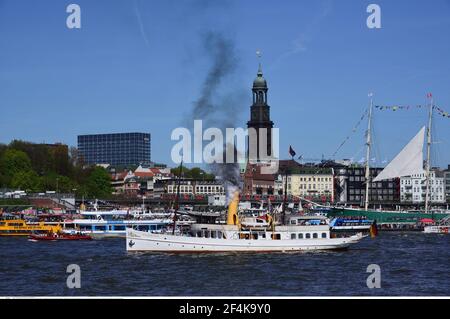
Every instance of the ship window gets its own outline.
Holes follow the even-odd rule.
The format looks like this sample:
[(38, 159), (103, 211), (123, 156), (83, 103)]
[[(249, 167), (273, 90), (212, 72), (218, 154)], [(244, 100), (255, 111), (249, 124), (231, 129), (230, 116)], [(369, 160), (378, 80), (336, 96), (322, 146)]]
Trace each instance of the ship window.
[(318, 234), (316, 233), (314, 233), (313, 236), (313, 238), (318, 238)]
[(294, 232), (292, 235), (291, 233), (291, 238), (292, 240), (296, 239), (296, 235)]
[(281, 239), (281, 235), (278, 233), (274, 234), (272, 234), (272, 239), (276, 240), (280, 240)]
[(310, 233), (306, 233), (306, 239), (310, 239), (311, 238), (311, 234)]
[(321, 237), (323, 238), (327, 238), (327, 234), (326, 233), (322, 233)]
[(298, 239), (303, 239), (304, 235), (303, 237), (303, 233), (299, 233), (298, 235)]
[(297, 225), (297, 220), (293, 219), (292, 221), (291, 219), (291, 224), (295, 225), (296, 223)]
[(197, 231), (197, 236), (195, 237), (202, 237), (202, 232), (201, 231)]

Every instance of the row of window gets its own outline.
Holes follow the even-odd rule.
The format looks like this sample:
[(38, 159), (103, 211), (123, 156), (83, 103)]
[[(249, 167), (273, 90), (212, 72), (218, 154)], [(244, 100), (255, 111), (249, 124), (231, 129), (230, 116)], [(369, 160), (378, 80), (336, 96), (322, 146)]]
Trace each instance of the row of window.
[[(391, 195), (387, 196), (383, 196), (379, 195), (377, 196), (369, 196), (369, 200), (372, 201), (382, 201), (384, 200), (389, 201), (393, 201), (394, 200), (394, 196)], [(363, 196), (359, 196), (355, 195), (357, 196), (349, 196), (349, 199), (351, 202), (360, 201), (365, 198)]]
[[(390, 194), (390, 195), (394, 194), (394, 190), (392, 189), (369, 189), (369, 194), (375, 194), (382, 195), (382, 194), (386, 195)], [(354, 195), (364, 195), (365, 193), (365, 189), (349, 189), (349, 194)]]
[[(305, 189), (305, 190), (307, 189), (312, 190), (310, 189), (316, 190), (316, 184), (300, 184), (299, 188), (300, 190)], [(330, 185), (328, 184), (318, 184), (317, 187), (317, 189), (324, 190), (328, 190), (330, 189)]]
[[(422, 191), (426, 191), (426, 187), (414, 187), (411, 189), (412, 188), (408, 188), (410, 189), (402, 187), (401, 190), (403, 192), (410, 192), (411, 190), (415, 193), (420, 193)], [(435, 192), (439, 193), (443, 192), (443, 188), (439, 187), (433, 188), (435, 187), (431, 187), (430, 190), (433, 194)]]
[[(444, 183), (443, 179), (435, 180), (436, 179), (431, 179), (430, 181), (430, 185), (443, 185)], [(401, 183), (403, 185), (412, 185), (412, 180), (408, 179), (409, 180), (403, 180), (402, 178)], [(424, 184), (427, 182), (424, 180), (414, 180), (414, 185)]]
[[(291, 233), (291, 239), (294, 240), (298, 238), (299, 239), (311, 239), (311, 238), (315, 239), (319, 238), (319, 234), (317, 233), (301, 233), (295, 234), (297, 233)], [(321, 232), (321, 238), (327, 238), (327, 233), (323, 232), (322, 234)]]
[[(438, 196), (430, 196), (430, 200), (433, 201), (444, 201), (444, 196), (440, 195)], [(418, 195), (414, 195), (413, 198), (414, 201), (424, 201), (425, 197), (425, 196), (423, 193), (422, 196)], [(403, 201), (407, 201), (411, 199), (411, 196), (403, 195), (401, 197), (402, 202)]]
[[(224, 188), (221, 186), (197, 186), (194, 191), (198, 194), (224, 194)], [(193, 192), (193, 188), (192, 186), (184, 185), (180, 185), (180, 193), (185, 194), (192, 194)], [(167, 188), (167, 192), (170, 193), (176, 193), (177, 191), (177, 186), (175, 186), (169, 185)]]
[[(365, 169), (360, 169), (362, 170), (355, 169), (357, 170), (347, 170), (348, 175), (354, 175), (365, 176)], [(370, 175), (372, 176), (377, 175), (382, 171), (379, 169), (370, 169)]]
[[(322, 182), (331, 182), (332, 180), (332, 178), (330, 177), (307, 177), (300, 177), (299, 180), (302, 181), (307, 182), (305, 181)], [(288, 177), (288, 181), (290, 181), (290, 177)]]

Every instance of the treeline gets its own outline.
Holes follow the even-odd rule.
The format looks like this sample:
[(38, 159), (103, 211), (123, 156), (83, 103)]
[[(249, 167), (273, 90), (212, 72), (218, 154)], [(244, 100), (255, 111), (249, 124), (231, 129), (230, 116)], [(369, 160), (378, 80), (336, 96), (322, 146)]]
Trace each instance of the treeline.
[[(210, 174), (201, 169), (197, 167), (195, 167), (191, 169), (184, 167), (183, 166), (182, 173), (182, 177), (185, 178), (190, 178), (200, 180), (204, 179), (205, 180), (214, 180), (215, 178), (214, 174)], [(180, 174), (180, 167), (176, 167), (171, 169), (171, 172), (173, 175), (178, 177)]]
[(83, 196), (91, 198), (108, 198), (112, 192), (110, 181), (110, 177), (107, 171), (103, 167), (86, 166), (78, 155), (76, 148), (69, 148), (65, 145), (61, 144), (38, 144), (22, 141), (15, 140), (8, 145), (0, 144), (0, 187), (29, 192), (35, 192), (56, 191), (62, 193), (71, 193), (75, 192), (78, 196)]

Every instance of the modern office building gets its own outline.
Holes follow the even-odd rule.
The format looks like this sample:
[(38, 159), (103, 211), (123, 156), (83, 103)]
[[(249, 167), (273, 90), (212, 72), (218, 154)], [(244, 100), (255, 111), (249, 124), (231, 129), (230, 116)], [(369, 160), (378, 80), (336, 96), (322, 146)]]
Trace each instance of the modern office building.
[[(334, 169), (334, 199), (335, 203), (359, 206), (364, 206), (366, 187), (365, 170), (364, 166), (344, 161), (337, 162), (331, 161), (325, 161), (318, 165), (323, 168), (328, 167)], [(371, 205), (395, 205), (400, 203), (400, 179), (396, 178), (378, 182), (369, 182), (369, 201)], [(370, 167), (370, 180), (372, 181), (384, 168)]]
[(125, 166), (145, 164), (149, 164), (151, 161), (151, 135), (148, 133), (114, 133), (112, 134), (105, 134), (83, 135), (78, 136), (78, 150), (83, 159), (86, 164), (108, 164), (114, 166)]
[[(354, 166), (345, 168), (347, 178), (344, 190), (347, 204), (364, 206), (363, 205), (365, 198), (365, 190), (366, 186), (365, 179), (365, 168), (363, 167)], [(395, 204), (400, 202), (400, 188), (399, 184), (400, 180), (398, 179), (391, 179), (378, 182), (371, 182), (369, 185), (369, 202), (374, 205)], [(370, 180), (372, 180), (384, 169), (374, 167), (370, 169)]]

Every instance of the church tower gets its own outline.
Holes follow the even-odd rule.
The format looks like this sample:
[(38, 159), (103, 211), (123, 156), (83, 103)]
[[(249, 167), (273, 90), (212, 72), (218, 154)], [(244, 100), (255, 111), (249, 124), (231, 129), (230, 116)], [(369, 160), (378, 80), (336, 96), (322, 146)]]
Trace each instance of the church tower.
[[(264, 79), (261, 65), (260, 63), (256, 79), (254, 80), (252, 89), (253, 95), (253, 103), (251, 107), (250, 121), (247, 122), (247, 128), (255, 128), (257, 135), (255, 141), (249, 141), (249, 144), (247, 154), (247, 160), (254, 162), (261, 162), (260, 155), (261, 154), (260, 149), (259, 133), (260, 129), (265, 128), (267, 136), (267, 149), (264, 153), (268, 156), (272, 156), (272, 133), (273, 123), (270, 118), (270, 107), (267, 103), (267, 93), (268, 89), (266, 80)], [(249, 151), (250, 143), (256, 143), (256, 149), (257, 151), (256, 158), (250, 158), (250, 153)], [(250, 135), (248, 140), (251, 140)]]

